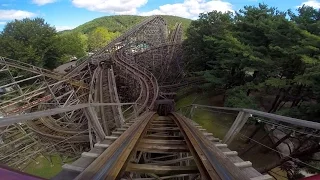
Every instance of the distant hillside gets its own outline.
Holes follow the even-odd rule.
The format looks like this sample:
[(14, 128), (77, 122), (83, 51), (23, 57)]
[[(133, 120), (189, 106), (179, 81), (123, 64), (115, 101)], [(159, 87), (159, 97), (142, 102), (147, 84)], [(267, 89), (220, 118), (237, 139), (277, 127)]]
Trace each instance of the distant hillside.
[[(80, 32), (86, 34), (87, 34), (97, 27), (106, 27), (109, 31), (122, 33), (147, 18), (147, 17), (143, 16), (127, 15), (119, 15), (115, 16), (107, 16), (98, 18), (81, 25), (76, 28), (72, 30), (64, 31), (61, 33), (74, 32)], [(163, 15), (162, 17), (168, 22), (168, 25), (171, 30), (174, 27), (177, 22), (181, 22), (185, 31), (189, 26), (192, 20), (180, 17)]]

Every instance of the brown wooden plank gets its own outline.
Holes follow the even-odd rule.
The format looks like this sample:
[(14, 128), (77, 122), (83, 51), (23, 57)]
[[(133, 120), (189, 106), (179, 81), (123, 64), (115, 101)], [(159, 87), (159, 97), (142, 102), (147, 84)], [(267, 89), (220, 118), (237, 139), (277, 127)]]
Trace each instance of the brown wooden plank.
[[(244, 180), (249, 180), (250, 178), (237, 167), (224, 155), (222, 151), (218, 148), (209, 140), (204, 136), (202, 132), (197, 129), (191, 122), (192, 121), (176, 113), (173, 113), (182, 129), (183, 129), (186, 135), (186, 139), (189, 139), (192, 145), (195, 149), (197, 153), (191, 155), (195, 156), (200, 155), (203, 166), (207, 170), (206, 172), (210, 175), (211, 179), (221, 179), (222, 176), (226, 176), (231, 179)], [(212, 160), (213, 156), (216, 159)]]
[(145, 164), (135, 164), (129, 163), (126, 169), (126, 171), (130, 172), (143, 173), (150, 173), (162, 175), (173, 174), (193, 173), (197, 173), (199, 172), (197, 167), (195, 166), (164, 166)]
[(151, 132), (180, 132), (180, 129), (178, 128), (149, 128), (148, 131)]
[(139, 144), (136, 149), (137, 151), (150, 152), (154, 153), (171, 152), (189, 152), (189, 151), (186, 145), (182, 145), (164, 144), (158, 145), (158, 144), (140, 143)]
[(168, 140), (152, 139), (144, 139), (140, 140), (140, 143), (146, 143), (153, 144), (151, 143), (156, 144), (175, 144), (177, 145), (182, 144), (186, 144), (184, 140)]
[(177, 125), (175, 124), (151, 124), (151, 127), (177, 127)]
[(148, 135), (143, 138), (148, 139), (156, 139), (171, 140), (181, 140), (185, 139), (181, 136), (171, 136), (157, 135)]
[(162, 121), (154, 121), (150, 123), (153, 124), (169, 124), (170, 125), (175, 124), (173, 121), (169, 122), (170, 121), (166, 121), (160, 122)]

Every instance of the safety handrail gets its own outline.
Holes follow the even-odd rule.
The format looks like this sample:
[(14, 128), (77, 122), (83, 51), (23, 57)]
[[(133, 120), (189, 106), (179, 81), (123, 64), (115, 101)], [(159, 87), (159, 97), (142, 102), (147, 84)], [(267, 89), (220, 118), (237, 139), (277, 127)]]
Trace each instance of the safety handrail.
[(261, 117), (278, 121), (291, 124), (294, 125), (306, 127), (314, 129), (320, 130), (320, 123), (304, 120), (280, 115), (264, 112), (251, 109), (239, 108), (220, 107), (215, 106), (211, 106), (195, 104), (193, 104), (184, 107), (191, 107), (189, 106), (208, 108), (219, 110), (233, 111), (236, 112), (243, 112), (248, 113), (252, 115)]

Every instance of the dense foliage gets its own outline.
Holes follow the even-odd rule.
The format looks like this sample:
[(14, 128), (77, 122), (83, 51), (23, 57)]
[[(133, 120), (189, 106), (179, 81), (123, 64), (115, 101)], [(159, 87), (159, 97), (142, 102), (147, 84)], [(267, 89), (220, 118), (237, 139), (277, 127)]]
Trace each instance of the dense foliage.
[(7, 23), (0, 35), (0, 56), (1, 56), (17, 60), (33, 65), (50, 69), (53, 69), (59, 65), (71, 59), (72, 58), (86, 56), (86, 39), (81, 34), (77, 33), (72, 33), (60, 35), (57, 33), (55, 28), (46, 23), (44, 19), (39, 18), (31, 19), (26, 18), (22, 20), (17, 20)]
[[(8, 23), (0, 34), (0, 56), (22, 61), (23, 62), (42, 67), (53, 69), (59, 65), (72, 59), (84, 57), (90, 52), (94, 52), (103, 47), (126, 31), (128, 29), (142, 21), (148, 17), (125, 15), (119, 16), (110, 16), (98, 18), (82, 25), (73, 30), (61, 32), (58, 33), (54, 27), (46, 23), (44, 19), (40, 18), (31, 19), (27, 18), (22, 20), (16, 20)], [(184, 27), (188, 27), (192, 20), (173, 16), (164, 16), (168, 23), (169, 29), (173, 29), (177, 22), (182, 22)]]
[[(143, 16), (127, 15), (119, 15), (115, 16), (107, 16), (98, 18), (81, 25), (76, 28), (72, 30), (62, 32), (62, 33), (75, 32), (79, 32), (84, 34), (88, 34), (96, 29), (96, 28), (101, 27), (107, 28), (109, 32), (117, 33), (115, 32), (123, 33), (130, 28), (139, 23), (148, 17)], [(177, 22), (181, 22), (185, 30), (190, 26), (191, 20), (189, 19), (174, 16), (170, 16), (164, 15), (162, 16), (168, 23), (169, 30), (173, 28)]]
[(88, 50), (91, 51), (95, 51), (105, 46), (114, 39), (119, 36), (120, 36), (120, 33), (118, 32), (112, 33), (114, 32), (109, 32), (108, 29), (101, 27), (97, 27), (97, 28), (90, 32), (88, 36)]
[(17, 59), (23, 62), (51, 69), (57, 66), (62, 57), (62, 55), (59, 46), (59, 39), (55, 29), (49, 25), (42, 19), (38, 18), (34, 19), (30, 19), (16, 20), (7, 24), (4, 29), (0, 36), (0, 55), (3, 56), (14, 59)]
[[(198, 20), (192, 22), (187, 32), (187, 38), (184, 45), (184, 56), (186, 68), (190, 73), (204, 77), (207, 81), (204, 87), (210, 89), (214, 88), (224, 90), (226, 96), (225, 101), (225, 105), (237, 107), (245, 106), (249, 103), (254, 105), (257, 104), (257, 108), (271, 112), (277, 112), (301, 118), (309, 119), (315, 121), (320, 121), (320, 109), (319, 105), (320, 99), (320, 27), (320, 11), (311, 7), (304, 6), (298, 9), (297, 12), (284, 12), (280, 11), (275, 8), (271, 8), (264, 4), (260, 4), (258, 7), (250, 6), (245, 6), (244, 9), (234, 13), (223, 13), (215, 11), (207, 13), (201, 14)], [(245, 99), (247, 103), (240, 102), (241, 97)], [(252, 103), (252, 98), (256, 101)], [(246, 94), (247, 98), (243, 97)]]

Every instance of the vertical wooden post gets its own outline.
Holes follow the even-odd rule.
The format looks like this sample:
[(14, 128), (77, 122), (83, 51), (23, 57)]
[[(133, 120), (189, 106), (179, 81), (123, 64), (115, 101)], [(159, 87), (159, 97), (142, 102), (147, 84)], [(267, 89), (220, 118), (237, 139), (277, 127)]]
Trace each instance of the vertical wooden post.
[(222, 141), (222, 142), (226, 144), (230, 144), (235, 137), (242, 128), (247, 121), (251, 114), (241, 111), (240, 111), (237, 116), (233, 124), (227, 133)]
[(92, 125), (96, 133), (99, 138), (99, 140), (103, 140), (104, 139), (106, 135), (99, 121), (96, 113), (93, 108), (94, 107), (87, 107), (86, 109), (85, 107), (85, 111), (86, 117), (87, 117), (90, 122), (91, 120), (91, 125)]
[(93, 149), (94, 148), (92, 134), (92, 127), (91, 122), (89, 119), (88, 122), (89, 135), (90, 149)]
[(196, 107), (197, 109), (197, 106), (193, 105), (192, 106), (190, 112), (190, 119), (192, 119), (194, 115), (194, 111)]
[(134, 113), (134, 117), (137, 118), (138, 116), (138, 111), (137, 113), (138, 109), (137, 104), (134, 104), (133, 107)]

